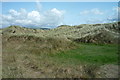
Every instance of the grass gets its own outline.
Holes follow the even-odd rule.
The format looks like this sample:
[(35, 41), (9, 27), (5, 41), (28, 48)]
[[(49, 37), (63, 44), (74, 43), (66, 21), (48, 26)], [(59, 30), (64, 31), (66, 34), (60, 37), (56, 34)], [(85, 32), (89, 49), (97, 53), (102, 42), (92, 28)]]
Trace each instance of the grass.
[(79, 46), (78, 48), (66, 51), (59, 52), (56, 54), (51, 54), (49, 55), (53, 57), (51, 58), (56, 58), (56, 60), (62, 61), (60, 60), (66, 61), (70, 60), (71, 61), (75, 61), (73, 62), (74, 64), (77, 63), (75, 64), (82, 63), (97, 64), (101, 65), (106, 64), (118, 64), (118, 57), (117, 50), (118, 52), (117, 47), (117, 45), (103, 45), (89, 44), (81, 43), (83, 44), (78, 44)]
[[(2, 77), (5, 78), (53, 78), (55, 77), (60, 78), (58, 77), (62, 78), (69, 77), (67, 78), (75, 77), (79, 77), (86, 78), (95, 77), (94, 71), (102, 65), (105, 64), (117, 64), (118, 60), (117, 47), (117, 45), (99, 44), (94, 44), (82, 43), (76, 44), (78, 45), (75, 49), (75, 44), (72, 43), (63, 39), (61, 40), (57, 39), (53, 39), (49, 38), (47, 39), (39, 38), (41, 39), (36, 38), (32, 39), (32, 37), (28, 37), (31, 39), (23, 42), (25, 43), (22, 42), (22, 37), (19, 41), (19, 38), (15, 37), (16, 41), (15, 41), (13, 36), (12, 40), (8, 40), (11, 42), (7, 42), (3, 44), (2, 57), (3, 61), (2, 65), (3, 69), (3, 73)], [(50, 47), (51, 44), (54, 47)], [(84, 67), (82, 67), (84, 65), (88, 65)], [(43, 47), (43, 48), (41, 47), (42, 45)], [(51, 50), (48, 49), (53, 49)]]

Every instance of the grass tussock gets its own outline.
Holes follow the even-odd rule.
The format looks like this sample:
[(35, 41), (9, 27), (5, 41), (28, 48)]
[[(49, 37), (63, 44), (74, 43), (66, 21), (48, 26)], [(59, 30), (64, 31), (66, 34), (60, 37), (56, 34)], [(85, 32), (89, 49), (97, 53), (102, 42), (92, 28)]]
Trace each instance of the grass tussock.
[[(75, 48), (76, 46), (76, 44), (69, 40), (64, 38), (53, 38), (49, 37), (45, 38), (41, 37), (30, 36), (26, 36), (22, 35), (24, 36), (11, 36), (3, 37), (3, 45), (8, 48), (12, 48), (14, 49), (23, 51), (24, 50), (30, 51), (30, 53), (39, 53), (37, 54), (42, 53), (54, 53), (56, 51), (63, 51), (69, 49)], [(12, 45), (11, 47), (9, 46)]]

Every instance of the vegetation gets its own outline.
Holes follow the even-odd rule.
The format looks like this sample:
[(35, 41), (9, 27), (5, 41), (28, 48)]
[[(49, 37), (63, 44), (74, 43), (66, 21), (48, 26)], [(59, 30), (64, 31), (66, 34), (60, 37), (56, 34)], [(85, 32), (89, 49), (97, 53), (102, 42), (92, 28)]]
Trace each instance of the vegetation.
[(119, 25), (116, 23), (113, 23), (109, 24), (86, 24), (75, 26), (62, 25), (57, 28), (48, 30), (36, 29), (32, 29), (24, 28), (17, 26), (11, 26), (0, 31), (2, 35), (2, 47), (2, 60), (3, 58), (2, 65), (2, 77), (5, 78), (114, 78), (118, 78), (118, 65), (119, 67), (118, 60), (118, 45), (116, 44), (118, 36), (118, 31), (119, 31), (117, 27)]
[[(27, 37), (26, 41), (22, 42), (22, 40), (19, 36), (19, 38), (15, 37), (9, 39), (7, 45), (5, 42), (3, 45), (3, 77), (6, 78), (44, 78), (48, 77), (52, 78), (57, 77), (61, 78), (63, 77), (70, 78), (74, 77), (79, 78), (84, 78), (97, 77), (96, 74), (97, 70), (101, 67), (100, 66), (107, 64), (112, 64), (117, 65), (118, 63), (118, 61), (117, 56), (118, 58), (117, 49), (117, 45), (112, 45), (114, 44), (109, 45), (101, 44), (100, 45), (84, 43), (75, 44), (68, 41), (57, 39), (59, 40), (49, 38), (47, 39), (42, 38), (38, 39), (37, 38), (32, 36), (31, 39), (28, 35), (28, 39)], [(51, 45), (55, 46), (52, 48), (48, 47)], [(41, 48), (42, 45), (44, 45), (45, 46)], [(67, 48), (67, 45), (69, 45), (69, 48)], [(61, 42), (62, 40), (62, 43), (59, 43), (59, 41)], [(13, 45), (11, 44), (16, 43)], [(38, 42), (35, 41), (38, 40)], [(60, 48), (62, 47), (63, 49)], [(66, 44), (66, 48), (65, 46)]]
[[(101, 65), (106, 64), (118, 64), (118, 56), (117, 51), (118, 53), (117, 45), (104, 45), (88, 44), (82, 43), (81, 45), (80, 43), (78, 48), (66, 51), (63, 51), (56, 54), (49, 54), (53, 57), (56, 57), (56, 59), (60, 58), (62, 59), (58, 61), (64, 60), (62, 61), (65, 61), (71, 59), (73, 59), (70, 61), (75, 61), (73, 62), (77, 64), (82, 63), (86, 63), (97, 64)], [(71, 62), (70, 63), (71, 65)]]

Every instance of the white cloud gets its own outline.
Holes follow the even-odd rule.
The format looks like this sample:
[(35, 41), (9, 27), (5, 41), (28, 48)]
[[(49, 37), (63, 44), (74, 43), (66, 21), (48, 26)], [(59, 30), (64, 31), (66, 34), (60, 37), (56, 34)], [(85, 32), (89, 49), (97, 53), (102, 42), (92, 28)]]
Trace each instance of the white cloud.
[[(63, 19), (64, 15), (63, 17), (64, 11), (56, 10), (58, 9), (54, 8), (50, 10), (46, 12), (45, 12), (44, 16), (47, 16), (45, 17), (44, 18), (45, 22), (44, 20), (45, 24), (51, 25), (49, 24), (51, 24), (55, 26), (62, 23)], [(53, 20), (53, 18), (54, 18), (54, 19)]]
[(93, 8), (95, 9), (81, 11), (80, 14), (84, 15), (89, 14), (93, 14), (100, 15), (105, 14), (97, 8)]
[(35, 22), (40, 21), (41, 17), (38, 11), (33, 11), (29, 13), (28, 12), (27, 18), (30, 20), (37, 21)]
[(60, 17), (63, 15), (64, 11), (60, 11), (55, 8), (54, 8), (50, 11), (56, 15), (58, 15)]
[(113, 7), (112, 11), (113, 9), (113, 14), (109, 16), (108, 16), (107, 20), (111, 22), (120, 21), (120, 7)]
[(98, 15), (96, 14), (101, 15), (103, 14), (103, 12), (96, 8), (95, 8), (91, 10), (91, 13)]
[(92, 18), (88, 18), (86, 21), (87, 24), (93, 24), (102, 23), (106, 23), (108, 22), (104, 19)]
[(38, 11), (40, 12), (42, 10), (42, 6), (40, 2), (40, 0), (36, 0), (36, 6)]
[(112, 10), (116, 12), (119, 12), (120, 14), (120, 7), (113, 7), (113, 9)]
[[(88, 17), (85, 21), (86, 21), (86, 23), (90, 24), (103, 23), (109, 23), (113, 22), (120, 21), (120, 7), (113, 7), (113, 9), (111, 9), (112, 11), (108, 13), (111, 13), (106, 16), (107, 17), (101, 18), (103, 17), (100, 18), (93, 16)], [(93, 9), (81, 12), (84, 14), (97, 14), (95, 15), (99, 14), (100, 15), (105, 14), (98, 9), (96, 8)]]
[(9, 14), (5, 14), (1, 15), (2, 17), (2, 23), (3, 21), (2, 26), (5, 27), (6, 27), (10, 25), (18, 25), (26, 27), (32, 27), (36, 28), (45, 27), (52, 27), (52, 28), (57, 26), (62, 23), (64, 15), (64, 11), (56, 9), (57, 8), (53, 8), (53, 9), (46, 11), (42, 14), (38, 11), (34, 11), (28, 12), (24, 9), (20, 9), (20, 11), (15, 11), (17, 10), (11, 9), (9, 10)]
[(83, 10), (85, 11), (80, 12), (80, 14), (89, 14), (91, 12), (87, 10)]
[(19, 16), (21, 14), (16, 11), (12, 9), (10, 9), (9, 12), (12, 16)]

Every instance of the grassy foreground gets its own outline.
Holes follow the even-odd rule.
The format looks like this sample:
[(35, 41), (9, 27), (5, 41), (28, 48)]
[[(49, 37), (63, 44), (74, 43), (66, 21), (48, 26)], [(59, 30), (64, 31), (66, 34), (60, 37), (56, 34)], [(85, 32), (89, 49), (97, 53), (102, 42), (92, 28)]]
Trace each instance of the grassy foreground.
[[(71, 77), (78, 78), (84, 78), (97, 77), (96, 72), (97, 69), (101, 66), (107, 64), (113, 64), (117, 65), (118, 63), (117, 45), (101, 45), (82, 43), (76, 45), (78, 45), (77, 48), (72, 49), (68, 49), (68, 50), (51, 53), (41, 53), (39, 52), (43, 49), (40, 50), (35, 47), (32, 47), (36, 44), (33, 44), (32, 42), (33, 46), (29, 47), (30, 45), (27, 44), (20, 48), (20, 43), (19, 46), (17, 48), (13, 48), (13, 45), (12, 45), (8, 43), (4, 49), (3, 47), (3, 73), (2, 77), (5, 78), (67, 78), (73, 78)], [(43, 50), (42, 52), (44, 52)]]

